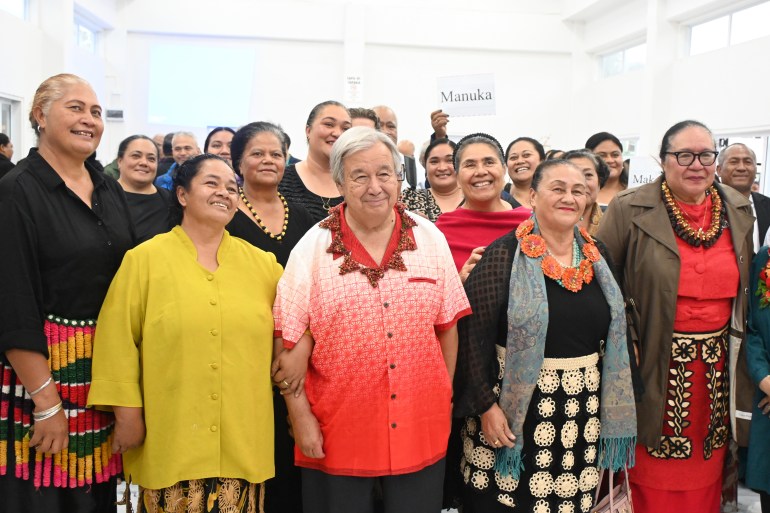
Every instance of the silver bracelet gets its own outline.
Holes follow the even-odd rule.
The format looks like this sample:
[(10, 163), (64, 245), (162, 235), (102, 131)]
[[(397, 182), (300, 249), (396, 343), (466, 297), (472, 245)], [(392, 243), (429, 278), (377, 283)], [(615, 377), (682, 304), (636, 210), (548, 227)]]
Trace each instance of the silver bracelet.
[(49, 378), (39, 387), (33, 391), (29, 392), (30, 397), (34, 397), (35, 395), (39, 393), (50, 384), (51, 384), (53, 380), (53, 376), (49, 376)]
[(50, 418), (54, 416), (63, 409), (62, 401), (52, 407), (48, 409), (38, 412), (33, 412), (33, 419), (37, 422)]

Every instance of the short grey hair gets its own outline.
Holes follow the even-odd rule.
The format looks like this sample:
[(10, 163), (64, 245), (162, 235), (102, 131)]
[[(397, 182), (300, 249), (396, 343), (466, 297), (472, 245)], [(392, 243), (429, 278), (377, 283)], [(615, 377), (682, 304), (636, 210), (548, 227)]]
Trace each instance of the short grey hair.
[(353, 127), (345, 131), (337, 140), (334, 144), (331, 152), (330, 161), (330, 166), (333, 180), (337, 185), (342, 185), (344, 181), (344, 169), (343, 165), (344, 159), (353, 154), (370, 149), (379, 143), (384, 144), (390, 152), (392, 156), (394, 169), (397, 175), (401, 175), (401, 159), (400, 154), (394, 142), (385, 134), (369, 127)]
[(192, 132), (186, 131), (181, 131), (174, 133), (174, 134), (172, 138), (172, 146), (173, 146), (178, 137), (184, 136), (192, 138), (195, 142), (197, 146), (197, 141), (196, 136)]
[(751, 155), (756, 166), (756, 155), (754, 151), (750, 147), (743, 143), (734, 143), (729, 145), (721, 151), (719, 153), (717, 159), (718, 166), (722, 166), (724, 162), (727, 157), (728, 152), (733, 148), (739, 146), (745, 148)]

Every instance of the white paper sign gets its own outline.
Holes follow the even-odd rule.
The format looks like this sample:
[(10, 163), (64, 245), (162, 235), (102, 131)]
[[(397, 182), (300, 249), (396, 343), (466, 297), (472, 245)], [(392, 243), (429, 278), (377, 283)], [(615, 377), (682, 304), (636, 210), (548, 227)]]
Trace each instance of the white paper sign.
[(628, 188), (637, 187), (652, 182), (658, 178), (662, 172), (660, 164), (653, 157), (639, 156), (630, 158), (628, 184)]
[(465, 116), (496, 115), (496, 107), (495, 78), (494, 74), (480, 74), (476, 75), (469, 75), (437, 78), (439, 107), (442, 111), (452, 116)]

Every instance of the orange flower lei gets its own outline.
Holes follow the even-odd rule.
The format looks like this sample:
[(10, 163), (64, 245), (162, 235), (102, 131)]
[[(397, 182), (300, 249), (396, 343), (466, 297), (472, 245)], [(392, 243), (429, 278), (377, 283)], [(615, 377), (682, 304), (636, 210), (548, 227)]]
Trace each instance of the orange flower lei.
[(528, 219), (519, 225), (515, 233), (520, 245), (522, 253), (531, 258), (541, 258), (541, 268), (544, 275), (556, 281), (565, 288), (573, 292), (579, 292), (584, 284), (589, 284), (594, 276), (593, 264), (599, 261), (601, 257), (593, 239), (583, 227), (579, 228), (580, 233), (585, 240), (582, 250), (583, 258), (577, 266), (569, 267), (562, 266), (548, 251), (545, 240), (541, 235), (532, 233), (535, 225), (533, 219)]

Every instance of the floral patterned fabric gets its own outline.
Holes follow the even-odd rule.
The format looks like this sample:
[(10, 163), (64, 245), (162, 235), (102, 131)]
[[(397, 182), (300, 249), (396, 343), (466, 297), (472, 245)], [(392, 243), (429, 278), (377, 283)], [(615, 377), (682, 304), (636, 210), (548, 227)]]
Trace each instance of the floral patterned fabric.
[(137, 513), (255, 513), (261, 510), (258, 504), (263, 501), (258, 496), (257, 485), (240, 479), (224, 478), (211, 478), (185, 481), (179, 482), (169, 487), (161, 489), (149, 489), (140, 487)]
[[(505, 476), (495, 469), (496, 455), (494, 446), (484, 438), (479, 417), (467, 417), (462, 430), (463, 453), (461, 468), (465, 484), (477, 491), (495, 493), (498, 503), (522, 512), (552, 513), (563, 512), (588, 512), (592, 506), (595, 488), (598, 483), (598, 443), (601, 427), (599, 416), (600, 394), (600, 372), (597, 366), (599, 356), (595, 353), (586, 357), (570, 358), (546, 358), (540, 372), (524, 426), (525, 437), (523, 451), (524, 470), (518, 480), (511, 476)], [(498, 383), (494, 387), (495, 394), (499, 394), (505, 363), (505, 348), (497, 346)]]

